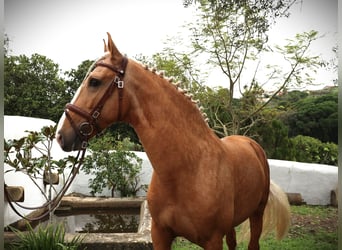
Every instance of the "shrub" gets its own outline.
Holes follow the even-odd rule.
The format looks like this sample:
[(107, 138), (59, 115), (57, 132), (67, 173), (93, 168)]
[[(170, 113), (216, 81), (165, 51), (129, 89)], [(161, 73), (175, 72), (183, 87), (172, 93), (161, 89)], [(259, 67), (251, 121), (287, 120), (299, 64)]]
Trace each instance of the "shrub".
[[(142, 160), (136, 156), (134, 152), (128, 151), (132, 146), (132, 142), (127, 138), (122, 141), (115, 141), (114, 137), (107, 135), (105, 136), (90, 142), (91, 154), (86, 157), (84, 161), (83, 170), (88, 174), (94, 174), (95, 178), (89, 179), (89, 186), (92, 190), (90, 194), (94, 195), (102, 192), (104, 188), (110, 189), (113, 198), (116, 190), (120, 192), (121, 197), (134, 196), (144, 186), (138, 186), (139, 182), (139, 174), (141, 170)], [(114, 144), (114, 150), (112, 149)]]
[[(46, 201), (51, 201), (53, 198), (53, 192), (58, 193), (57, 189), (53, 185), (52, 179), (52, 174), (55, 173), (63, 176), (63, 184), (65, 183), (66, 179), (65, 180), (64, 169), (71, 168), (76, 163), (77, 159), (73, 156), (69, 156), (62, 159), (53, 159), (52, 152), (52, 148), (56, 132), (57, 125), (53, 126), (43, 126), (40, 131), (26, 131), (27, 135), (17, 140), (16, 139), (10, 140), (4, 140), (4, 162), (10, 166), (5, 172), (5, 181), (6, 179), (6, 173), (15, 171), (16, 172), (21, 172), (27, 175), (32, 182), (40, 191)], [(46, 188), (40, 186), (40, 183), (43, 178)], [(28, 209), (35, 210), (36, 208), (32, 207)]]
[(47, 249), (52, 250), (68, 250), (79, 249), (81, 245), (83, 239), (79, 235), (74, 237), (71, 242), (66, 243), (64, 239), (65, 235), (65, 230), (63, 224), (59, 224), (56, 226), (49, 224), (45, 227), (39, 225), (36, 231), (32, 228), (28, 222), (27, 226), (28, 232), (22, 232), (16, 229), (11, 228), (14, 233), (18, 236), (19, 240), (10, 244), (6, 248), (16, 250), (20, 249), (31, 250), (43, 250)]
[(292, 149), (288, 160), (293, 160), (301, 162), (315, 163), (333, 165), (337, 165), (338, 152), (338, 148), (336, 144), (332, 143), (324, 143), (317, 139), (307, 136), (299, 135), (290, 139), (290, 146)]

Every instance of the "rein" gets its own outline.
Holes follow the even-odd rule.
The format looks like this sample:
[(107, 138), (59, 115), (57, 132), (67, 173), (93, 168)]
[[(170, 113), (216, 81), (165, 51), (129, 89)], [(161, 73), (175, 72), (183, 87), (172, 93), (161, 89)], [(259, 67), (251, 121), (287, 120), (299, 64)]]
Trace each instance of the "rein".
[[(117, 74), (112, 81), (108, 87), (106, 91), (98, 103), (90, 113), (71, 103), (67, 104), (64, 111), (66, 116), (81, 142), (81, 148), (85, 150), (88, 145), (88, 141), (93, 133), (95, 128), (97, 134), (101, 133), (101, 129), (97, 124), (98, 118), (101, 114), (101, 111), (105, 103), (109, 98), (115, 90), (115, 86), (117, 87), (119, 96), (118, 101), (118, 121), (121, 116), (121, 104), (123, 97), (123, 93), (124, 83), (123, 79), (128, 61), (127, 57), (123, 57), (121, 65), (119, 69), (110, 64), (105, 63), (102, 61), (100, 61), (95, 64), (95, 68), (100, 66), (105, 67), (111, 70)], [(69, 113), (71, 111), (86, 119), (86, 121), (77, 126), (71, 117)]]
[[(13, 200), (6, 188), (7, 186), (8, 185), (4, 184), (4, 193), (7, 200), (10, 206), (15, 213), (22, 218), (29, 221), (35, 221), (40, 220), (44, 218), (50, 213), (59, 205), (62, 198), (65, 194), (68, 189), (78, 173), (81, 166), (82, 165), (86, 150), (82, 148), (78, 153), (76, 157), (76, 160), (70, 173), (68, 177), (66, 182), (63, 187), (56, 196), (52, 200), (47, 202), (40, 206), (32, 207), (23, 206), (17, 202), (11, 201)], [(28, 210), (45, 209), (47, 208), (47, 211), (45, 211), (40, 215), (39, 216), (30, 218), (21, 214), (18, 210), (12, 203), (14, 203), (18, 206), (24, 209)]]
[[(73, 167), (64, 186), (63, 187), (53, 200), (49, 201), (38, 207), (28, 207), (18, 204), (18, 202), (13, 202), (18, 206), (24, 209), (34, 210), (37, 209), (48, 209), (42, 214), (33, 218), (29, 218), (23, 215), (14, 207), (12, 199), (6, 188), (7, 184), (4, 184), (4, 193), (11, 207), (17, 215), (24, 219), (31, 221), (41, 220), (54, 210), (59, 204), (62, 198), (70, 186), (82, 165), (88, 143), (88, 141), (93, 133), (95, 128), (97, 134), (101, 133), (101, 128), (99, 127), (97, 122), (100, 115), (101, 115), (101, 111), (105, 103), (115, 90), (115, 84), (118, 89), (118, 120), (121, 116), (121, 105), (123, 97), (123, 93), (124, 83), (123, 79), (128, 61), (127, 57), (123, 57), (121, 65), (119, 69), (110, 64), (100, 61), (95, 64), (95, 67), (106, 67), (117, 74), (108, 87), (106, 91), (95, 107), (90, 113), (71, 103), (67, 104), (64, 111), (66, 116), (77, 135), (81, 141), (81, 148), (78, 153)], [(69, 114), (71, 111), (86, 119), (86, 121), (82, 123), (78, 127)], [(78, 165), (76, 165), (78, 161)]]

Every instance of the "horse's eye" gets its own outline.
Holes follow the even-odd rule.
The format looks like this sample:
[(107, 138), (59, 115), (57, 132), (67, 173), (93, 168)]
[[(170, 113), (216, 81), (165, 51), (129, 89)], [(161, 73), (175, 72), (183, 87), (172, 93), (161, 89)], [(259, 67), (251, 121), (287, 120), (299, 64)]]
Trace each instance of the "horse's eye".
[(91, 87), (97, 87), (101, 84), (100, 80), (93, 78), (91, 80), (90, 78), (89, 85)]

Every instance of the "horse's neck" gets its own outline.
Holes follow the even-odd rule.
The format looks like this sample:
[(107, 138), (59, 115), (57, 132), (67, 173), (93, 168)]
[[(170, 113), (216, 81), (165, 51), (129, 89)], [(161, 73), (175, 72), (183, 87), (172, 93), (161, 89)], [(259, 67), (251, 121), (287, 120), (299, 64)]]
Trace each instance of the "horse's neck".
[(183, 168), (193, 167), (200, 158), (200, 156), (211, 141), (217, 139), (204, 120), (196, 105), (183, 94), (178, 91), (176, 87), (166, 80), (148, 70), (144, 69), (139, 65), (134, 65), (135, 69), (136, 77), (130, 77), (131, 84), (135, 86), (134, 98), (130, 97), (131, 103), (129, 118), (128, 122), (130, 122), (136, 131), (156, 171), (160, 171), (169, 172), (176, 171), (177, 165)]

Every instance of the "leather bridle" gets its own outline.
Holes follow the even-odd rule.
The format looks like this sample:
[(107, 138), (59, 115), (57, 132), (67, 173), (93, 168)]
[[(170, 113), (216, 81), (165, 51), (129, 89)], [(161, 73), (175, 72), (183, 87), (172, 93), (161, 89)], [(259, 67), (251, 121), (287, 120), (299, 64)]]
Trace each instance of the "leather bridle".
[[(117, 74), (116, 75), (108, 87), (106, 91), (95, 107), (90, 113), (71, 103), (67, 104), (64, 111), (66, 116), (82, 143), (81, 144), (82, 147), (78, 153), (72, 169), (66, 182), (60, 192), (56, 195), (54, 199), (49, 201), (42, 205), (37, 207), (27, 207), (15, 202), (15, 204), (22, 208), (31, 210), (44, 209), (42, 214), (35, 217), (27, 217), (20, 213), (14, 205), (12, 204), (13, 200), (6, 188), (6, 183), (4, 186), (4, 192), (11, 207), (17, 215), (27, 220), (32, 221), (40, 220), (44, 218), (48, 215), (59, 205), (62, 198), (70, 186), (82, 165), (89, 139), (95, 129), (97, 134), (101, 132), (101, 130), (97, 123), (99, 117), (102, 109), (105, 103), (115, 90), (115, 85), (117, 85), (119, 98), (118, 105), (118, 120), (121, 116), (121, 104), (123, 96), (124, 78), (126, 68), (128, 61), (127, 57), (123, 57), (121, 68), (119, 69), (102, 61), (97, 62), (94, 67), (95, 68), (99, 66), (108, 68)], [(78, 127), (69, 114), (71, 111), (86, 119), (86, 121), (82, 123)]]
[[(114, 91), (116, 86), (118, 90), (118, 120), (121, 116), (121, 106), (123, 95), (124, 82), (123, 80), (128, 60), (126, 57), (123, 57), (121, 67), (117, 68), (110, 64), (106, 63), (102, 61), (96, 62), (94, 69), (97, 67), (105, 67), (111, 70), (116, 73), (116, 75), (110, 84), (102, 97), (94, 108), (90, 113), (73, 104), (69, 103), (66, 106), (64, 111), (66, 116), (81, 142), (81, 148), (84, 149), (88, 146), (88, 142), (95, 129), (97, 134), (101, 133), (101, 129), (98, 124), (98, 119), (101, 114), (101, 111), (107, 101)], [(82, 122), (78, 127), (70, 115), (71, 111), (86, 119), (86, 121)]]

